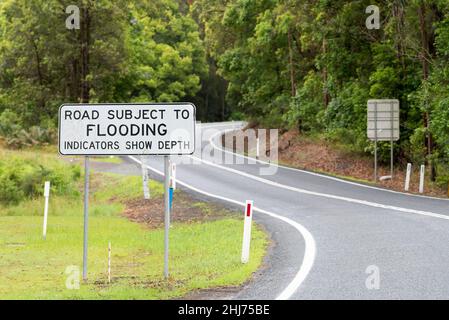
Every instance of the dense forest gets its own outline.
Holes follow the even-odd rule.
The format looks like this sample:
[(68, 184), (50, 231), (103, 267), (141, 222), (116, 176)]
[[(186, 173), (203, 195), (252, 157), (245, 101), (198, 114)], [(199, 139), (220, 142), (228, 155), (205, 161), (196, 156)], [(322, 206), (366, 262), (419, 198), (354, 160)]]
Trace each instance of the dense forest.
[[(395, 148), (396, 160), (403, 162), (426, 163), (430, 165), (433, 179), (445, 184), (449, 179), (449, 0), (348, 1), (344, 0), (91, 0), (0, 0), (0, 134), (7, 137), (11, 146), (31, 144), (35, 141), (51, 139), (57, 120), (57, 108), (64, 102), (192, 101), (197, 105), (199, 121), (213, 121), (231, 119), (246, 119), (265, 127), (273, 127), (285, 130), (294, 128), (303, 134), (316, 135), (348, 145), (355, 152), (370, 154), (374, 147), (366, 138), (366, 105), (368, 99), (395, 98), (401, 101), (401, 138)], [(67, 5), (80, 6), (80, 29), (69, 30), (65, 26)], [(366, 8), (373, 5), (378, 6), (380, 15), (379, 28), (367, 28), (367, 21), (373, 13)], [(381, 144), (381, 159), (388, 160), (388, 144)]]

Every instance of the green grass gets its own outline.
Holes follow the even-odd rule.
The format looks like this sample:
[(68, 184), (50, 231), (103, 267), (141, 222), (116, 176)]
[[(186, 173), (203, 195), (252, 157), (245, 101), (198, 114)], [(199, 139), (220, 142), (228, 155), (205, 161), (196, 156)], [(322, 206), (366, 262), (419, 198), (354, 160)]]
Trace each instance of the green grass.
[[(163, 264), (163, 230), (146, 230), (141, 226), (119, 217), (91, 217), (89, 223), (89, 282), (81, 285), (79, 290), (68, 290), (65, 285), (68, 276), (64, 272), (70, 265), (82, 267), (82, 248), (83, 222), (81, 217), (56, 217), (50, 216), (47, 240), (42, 239), (42, 219), (38, 217), (0, 217), (0, 299), (163, 299), (181, 296), (191, 290), (219, 286), (239, 285), (249, 278), (261, 263), (265, 251), (266, 239), (264, 233), (256, 228), (253, 237), (250, 263), (243, 266), (240, 262), (241, 236), (242, 222), (235, 219), (228, 219), (205, 223), (183, 224), (173, 224), (170, 236), (170, 264), (171, 278), (165, 282), (162, 276)], [(107, 247), (110, 240), (112, 244), (112, 284), (107, 284)]]
[[(266, 234), (255, 225), (253, 232), (250, 263), (243, 265), (240, 261), (243, 220), (231, 217), (222, 220), (191, 223), (174, 223), (170, 230), (170, 280), (163, 280), (163, 229), (148, 229), (142, 225), (130, 221), (120, 215), (125, 208), (124, 201), (142, 197), (141, 178), (107, 174), (92, 173), (91, 186), (89, 230), (89, 278), (87, 283), (82, 283), (79, 289), (71, 290), (65, 287), (69, 275), (65, 273), (67, 266), (77, 266), (82, 273), (83, 216), (82, 192), (72, 195), (51, 196), (48, 223), (47, 240), (42, 239), (43, 206), (44, 202), (42, 198), (23, 201), (15, 206), (0, 206), (0, 299), (165, 299), (183, 296), (192, 290), (222, 286), (240, 285), (249, 279), (261, 264), (268, 242)], [(9, 154), (27, 158), (32, 157), (41, 162), (56, 161), (55, 156), (46, 153), (36, 156), (36, 152), (13, 152), (0, 150), (2, 155)], [(107, 248), (109, 240), (112, 244), (112, 284), (107, 283)], [(153, 199), (162, 196), (163, 189), (161, 184), (151, 180), (150, 186)], [(193, 201), (192, 206), (199, 207), (206, 212), (210, 209), (207, 203)], [(83, 184), (79, 181), (79, 190)]]
[[(91, 175), (90, 216), (111, 216), (118, 215), (124, 208), (123, 201), (141, 197), (142, 189), (142, 181), (140, 177), (134, 176), (124, 176), (108, 173), (95, 173)], [(72, 216), (79, 215), (83, 209), (82, 194), (81, 190), (83, 182), (79, 182), (80, 193), (69, 196), (50, 196), (49, 208), (58, 208), (51, 213), (53, 216)], [(44, 202), (42, 198), (26, 200), (14, 206), (0, 205), (0, 217), (5, 216), (42, 216), (44, 208)], [(150, 180), (150, 188), (152, 197), (162, 196), (163, 192), (163, 184)]]

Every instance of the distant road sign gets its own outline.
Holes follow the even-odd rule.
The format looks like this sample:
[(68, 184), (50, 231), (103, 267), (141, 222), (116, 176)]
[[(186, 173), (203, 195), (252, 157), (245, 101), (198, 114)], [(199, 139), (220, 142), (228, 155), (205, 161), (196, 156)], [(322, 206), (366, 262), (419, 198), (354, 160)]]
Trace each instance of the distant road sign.
[(159, 104), (63, 104), (59, 110), (59, 152), (63, 155), (159, 155), (192, 154), (195, 148), (195, 106), (190, 103), (163, 103)]
[(368, 112), (367, 117), (368, 121), (367, 126), (367, 135), (370, 140), (385, 141), (395, 141), (399, 140), (400, 133), (399, 118), (400, 120), (399, 109), (399, 101), (395, 99), (382, 99), (378, 100), (368, 100)]

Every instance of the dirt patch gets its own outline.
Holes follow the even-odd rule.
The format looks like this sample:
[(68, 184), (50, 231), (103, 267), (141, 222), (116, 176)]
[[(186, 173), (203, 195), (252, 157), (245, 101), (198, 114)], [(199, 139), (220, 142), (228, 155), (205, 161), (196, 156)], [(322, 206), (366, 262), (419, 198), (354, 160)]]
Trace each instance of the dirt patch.
[[(175, 192), (174, 196), (172, 212), (171, 213), (171, 220), (175, 222), (183, 222), (212, 221), (218, 220), (227, 217), (235, 216), (229, 211), (218, 205), (201, 201), (197, 201), (187, 194), (182, 192)], [(125, 202), (126, 208), (123, 215), (132, 221), (144, 224), (150, 228), (155, 228), (162, 227), (164, 223), (164, 197), (156, 197), (158, 198), (151, 199), (151, 201), (143, 199), (136, 199)]]
[[(300, 135), (297, 131), (291, 130), (279, 136), (278, 163), (290, 166), (297, 168), (341, 177), (374, 185), (373, 179), (374, 169), (373, 161), (372, 157), (353, 154), (338, 148), (329, 142), (319, 139), (312, 139), (308, 137)], [(393, 180), (379, 181), (375, 185), (381, 187), (403, 192), (405, 179), (405, 169), (396, 165)], [(243, 139), (244, 134), (241, 130), (233, 133), (228, 133), (229, 136), (222, 140), (227, 142), (226, 147), (240, 153), (245, 153), (254, 156), (255, 152), (254, 147), (249, 149), (246, 142), (243, 147), (235, 144), (231, 136), (234, 135), (239, 139)], [(424, 194), (439, 197), (447, 197), (447, 191), (430, 181), (428, 172), (426, 172), (425, 186)], [(419, 167), (414, 165), (410, 183), (410, 193), (414, 193), (418, 194), (419, 182)], [(379, 166), (378, 171), (379, 177), (390, 175), (390, 170), (389, 166)], [(269, 145), (269, 138), (267, 138), (267, 154), (273, 146)]]

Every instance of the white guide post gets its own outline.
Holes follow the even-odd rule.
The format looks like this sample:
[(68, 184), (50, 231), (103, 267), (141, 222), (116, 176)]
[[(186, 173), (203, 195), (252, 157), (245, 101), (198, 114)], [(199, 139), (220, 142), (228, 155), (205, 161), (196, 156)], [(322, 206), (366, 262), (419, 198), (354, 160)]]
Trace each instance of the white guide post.
[(256, 158), (259, 159), (260, 155), (260, 141), (258, 136), (256, 139)]
[(425, 169), (425, 165), (421, 165), (420, 170), (420, 176), (419, 189), (419, 193), (423, 193), (424, 191), (424, 185)]
[(407, 165), (406, 177), (405, 182), (405, 191), (409, 191), (410, 183), (411, 173), (412, 165), (413, 164), (409, 163)]
[(48, 209), (50, 190), (50, 182), (48, 181), (46, 181), (44, 187), (44, 191), (45, 203), (44, 212), (43, 231), (43, 236), (44, 240), (46, 239), (47, 227), (48, 213)]
[(253, 206), (253, 201), (251, 200), (247, 200), (246, 203), (245, 207), (244, 228), (243, 236), (242, 251), (241, 262), (246, 264), (249, 260), (250, 249), (251, 231), (252, 220)]
[(142, 177), (143, 185), (144, 199), (148, 200), (149, 198), (150, 200), (150, 193), (149, 184), (148, 180), (149, 180), (148, 176), (148, 172), (145, 166), (143, 156), (141, 156), (141, 163)]
[(172, 190), (176, 190), (176, 162), (175, 164), (172, 160), (170, 163), (170, 187), (174, 189)]

